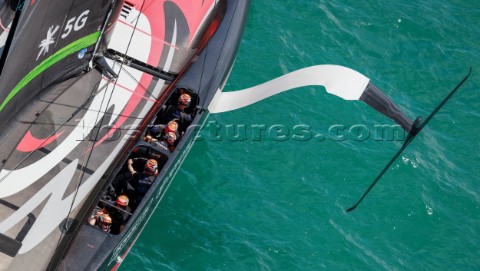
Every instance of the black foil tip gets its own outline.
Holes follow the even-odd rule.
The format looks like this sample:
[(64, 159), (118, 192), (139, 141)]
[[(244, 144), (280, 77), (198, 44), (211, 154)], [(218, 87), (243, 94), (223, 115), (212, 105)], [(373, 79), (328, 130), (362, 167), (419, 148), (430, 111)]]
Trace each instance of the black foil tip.
[(414, 120), (416, 121), (414, 121), (409, 133), (410, 135), (415, 136), (419, 133), (422, 127), (422, 123), (423, 121), (421, 116), (418, 117)]

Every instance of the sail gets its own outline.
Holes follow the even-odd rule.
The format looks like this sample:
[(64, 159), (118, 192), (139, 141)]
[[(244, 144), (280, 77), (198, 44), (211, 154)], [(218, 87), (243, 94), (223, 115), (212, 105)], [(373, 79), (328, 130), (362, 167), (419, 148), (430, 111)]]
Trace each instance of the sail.
[(5, 121), (13, 117), (30, 102), (32, 98), (46, 88), (69, 77), (79, 74), (87, 65), (97, 42), (111, 2), (107, 0), (94, 0), (86, 1), (82, 0), (68, 1), (57, 0), (55, 1), (33, 1), (24, 5), (0, 79), (0, 125), (4, 125)]

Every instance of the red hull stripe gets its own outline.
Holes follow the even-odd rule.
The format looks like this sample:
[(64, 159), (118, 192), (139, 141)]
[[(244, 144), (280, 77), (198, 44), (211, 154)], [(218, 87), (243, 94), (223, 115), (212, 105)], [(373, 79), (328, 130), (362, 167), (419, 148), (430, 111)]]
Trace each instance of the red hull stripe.
[(30, 131), (27, 131), (26, 135), (22, 138), (21, 142), (18, 144), (16, 149), (21, 152), (32, 152), (46, 146), (56, 140), (64, 131), (62, 131), (47, 138), (43, 139), (39, 139), (33, 136)]

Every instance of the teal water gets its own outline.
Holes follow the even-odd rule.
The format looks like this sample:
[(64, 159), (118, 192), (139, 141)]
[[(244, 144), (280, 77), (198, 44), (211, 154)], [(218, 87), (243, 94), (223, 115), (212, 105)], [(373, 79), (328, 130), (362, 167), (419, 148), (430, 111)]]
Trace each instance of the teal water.
[[(410, 145), (358, 208), (352, 214), (344, 211), (358, 199), (403, 142), (396, 140), (374, 140), (374, 126), (393, 123), (361, 102), (348, 102), (326, 93), (322, 87), (304, 87), (281, 94), (241, 110), (210, 116), (208, 120), (221, 125), (219, 141), (209, 139), (197, 141), (149, 223), (122, 265), (120, 270), (480, 270), (480, 193), (479, 189), (480, 159), (480, 99), (479, 95), (480, 49), (480, 4), (474, 1), (360, 1), (254, 0), (236, 63), (224, 91), (248, 88), (301, 68), (321, 64), (338, 64), (352, 68), (366, 75), (411, 117), (428, 115), (450, 90), (454, 88), (472, 66), (473, 72), (469, 80)], [(297, 125), (308, 125), (313, 133), (325, 135), (326, 139), (295, 140), (291, 136), (282, 141), (267, 130), (276, 124), (292, 129)], [(356, 125), (372, 130), (372, 135), (364, 140), (356, 140), (354, 135), (346, 133), (347, 139), (342, 141), (328, 133), (331, 125), (343, 125), (347, 130)], [(243, 124), (246, 130), (246, 140), (236, 140), (227, 126), (236, 127)], [(253, 135), (253, 125), (264, 125), (267, 129), (259, 139)]]

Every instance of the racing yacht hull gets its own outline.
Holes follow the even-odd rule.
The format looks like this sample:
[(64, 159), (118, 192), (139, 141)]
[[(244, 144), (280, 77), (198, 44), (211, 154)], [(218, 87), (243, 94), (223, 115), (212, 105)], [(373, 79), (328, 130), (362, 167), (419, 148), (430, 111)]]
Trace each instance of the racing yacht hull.
[[(10, 71), (18, 64), (13, 60), (24, 53), (17, 44), (21, 44), (23, 36), (32, 38), (32, 34), (19, 32), (38, 11), (52, 8), (52, 3), (33, 1), (24, 9), (0, 81), (3, 103), (0, 108), (0, 115), (10, 120), (0, 123), (2, 129), (0, 150), (3, 155), (0, 176), (0, 270), (75, 270), (116, 269), (127, 254), (155, 209), (192, 145), (194, 138), (208, 116), (208, 105), (227, 80), (243, 31), (250, 1), (237, 0), (215, 1), (172, 1), (134, 0), (128, 1), (74, 1), (64, 18), (38, 25), (38, 42), (50, 48), (34, 46), (29, 58), (35, 60), (30, 71), (17, 75)], [(146, 148), (162, 157), (162, 164), (154, 183), (132, 212), (122, 232), (117, 234), (107, 233), (88, 223), (91, 213), (103, 198), (108, 187), (125, 166), (134, 149), (140, 147)], [(170, 151), (162, 150), (142, 140), (148, 126), (154, 122), (161, 107), (175, 96), (179, 89), (185, 89), (195, 98), (193, 119), (175, 149)], [(90, 5), (98, 5), (95, 11)]]

